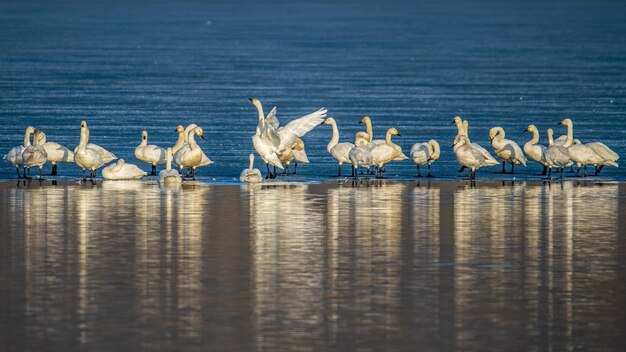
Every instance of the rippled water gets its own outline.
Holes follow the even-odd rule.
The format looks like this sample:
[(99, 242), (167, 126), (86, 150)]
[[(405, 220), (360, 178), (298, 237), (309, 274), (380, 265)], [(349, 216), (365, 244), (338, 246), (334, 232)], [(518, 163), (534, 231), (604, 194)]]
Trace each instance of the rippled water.
[(0, 343), (10, 350), (176, 350), (362, 350), (366, 351), (459, 349), (556, 350), (623, 350), (626, 307), (626, 187), (622, 184), (516, 184), (411, 183), (329, 184), (266, 186), (187, 185), (180, 189), (162, 189), (151, 183), (106, 182), (98, 186), (65, 184), (24, 187), (4, 183), (0, 188)]
[[(376, 138), (383, 138), (386, 128), (397, 127), (403, 136), (396, 140), (407, 153), (412, 144), (436, 138), (445, 149), (433, 172), (440, 177), (453, 177), (458, 166), (449, 147), (456, 131), (449, 123), (457, 113), (469, 120), (472, 140), (488, 147), (488, 129), (498, 124), (505, 128), (509, 138), (522, 143), (530, 137), (522, 131), (532, 122), (542, 130), (541, 141), (545, 144), (547, 127), (554, 127), (556, 136), (566, 132), (557, 122), (570, 116), (575, 122), (575, 136), (585, 142), (601, 140), (624, 156), (626, 152), (626, 131), (622, 126), (626, 112), (626, 8), (623, 1), (572, 2), (568, 1), (436, 1), (282, 2), (137, 1), (90, 3), (67, 1), (44, 2), (4, 0), (0, 6), (0, 155), (21, 142), (24, 128), (30, 123), (44, 130), (50, 139), (72, 147), (78, 143), (80, 119), (90, 122), (92, 141), (135, 163), (133, 149), (140, 141), (141, 129), (149, 130), (151, 143), (167, 146), (176, 142), (175, 126), (195, 122), (203, 127), (208, 139), (200, 144), (216, 164), (198, 172), (204, 182), (231, 181), (247, 163), (257, 116), (247, 97), (259, 98), (268, 110), (276, 104), (283, 122), (325, 106), (338, 122), (342, 141), (349, 140), (363, 127), (356, 122), (364, 115), (372, 116)], [(300, 169), (308, 179), (322, 179), (334, 174), (337, 167), (324, 148), (331, 134), (329, 126), (321, 126), (304, 138), (311, 164)], [(410, 162), (390, 164), (388, 176), (399, 178), (412, 176), (416, 170)], [(626, 180), (623, 169), (605, 168), (603, 180)], [(540, 168), (532, 162), (526, 170), (519, 169), (518, 180), (533, 179)], [(77, 179), (82, 172), (74, 165), (60, 165), (61, 176)], [(14, 178), (14, 169), (0, 164), (0, 179)], [(507, 178), (482, 169), (478, 178)]]

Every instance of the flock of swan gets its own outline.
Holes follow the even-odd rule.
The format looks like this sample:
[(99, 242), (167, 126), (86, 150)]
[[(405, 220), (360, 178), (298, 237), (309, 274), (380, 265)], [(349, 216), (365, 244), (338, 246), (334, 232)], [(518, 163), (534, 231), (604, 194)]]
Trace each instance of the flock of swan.
[[(417, 176), (422, 176), (420, 166), (428, 167), (427, 176), (431, 176), (431, 164), (439, 158), (441, 153), (439, 143), (435, 140), (414, 144), (410, 151), (410, 157), (404, 154), (401, 147), (392, 141), (392, 136), (401, 136), (397, 128), (388, 128), (384, 139), (374, 139), (371, 118), (366, 116), (359, 121), (365, 125), (365, 131), (357, 132), (353, 142), (340, 142), (339, 130), (335, 119), (326, 116), (327, 110), (323, 108), (281, 126), (275, 107), (266, 115), (259, 99), (249, 99), (258, 110), (258, 124), (252, 139), (253, 147), (266, 165), (265, 178), (254, 166), (254, 154), (249, 154), (249, 167), (241, 171), (240, 182), (256, 183), (277, 177), (279, 169), (288, 175), (292, 163), (296, 174), (297, 163), (309, 163), (302, 137), (316, 127), (324, 124), (332, 126), (332, 136), (327, 146), (327, 152), (338, 162), (338, 176), (341, 176), (343, 163), (351, 165), (352, 177), (358, 179), (360, 175), (373, 173), (378, 178), (382, 177), (388, 163), (411, 159), (417, 168)], [(16, 170), (18, 178), (30, 178), (30, 168), (37, 167), (41, 181), (43, 165), (48, 162), (52, 165), (51, 175), (57, 175), (57, 163), (74, 163), (83, 170), (83, 182), (88, 178), (85, 172), (89, 171), (91, 180), (95, 179), (97, 170), (102, 167), (102, 177), (106, 180), (130, 180), (143, 178), (149, 174), (137, 166), (126, 162), (100, 146), (89, 142), (89, 128), (86, 121), (81, 121), (79, 145), (71, 150), (57, 143), (47, 141), (45, 133), (31, 126), (26, 127), (23, 144), (12, 148), (4, 157)], [(507, 173), (506, 164), (512, 164), (509, 173), (513, 173), (516, 165), (526, 166), (527, 157), (544, 167), (542, 175), (552, 178), (552, 169), (559, 170), (562, 179), (564, 167), (577, 165), (576, 176), (582, 168), (586, 177), (588, 164), (594, 166), (596, 175), (606, 166), (618, 167), (618, 155), (602, 142), (582, 143), (573, 137), (573, 121), (567, 117), (559, 123), (567, 127), (567, 133), (554, 141), (552, 128), (547, 129), (548, 145), (539, 145), (539, 130), (532, 124), (525, 129), (534, 135), (522, 148), (515, 142), (505, 138), (505, 130), (500, 127), (493, 127), (489, 132), (493, 152), (502, 162), (502, 173)], [(143, 130), (141, 143), (136, 147), (134, 154), (137, 159), (152, 166), (150, 175), (156, 176), (157, 166), (165, 164), (165, 169), (158, 174), (158, 181), (165, 184), (181, 184), (187, 177), (195, 180), (196, 169), (213, 163), (196, 142), (195, 137), (205, 139), (201, 126), (191, 124), (185, 128), (177, 126), (178, 139), (172, 147), (164, 148), (148, 143), (148, 132)], [(469, 139), (469, 122), (457, 116), (452, 122), (458, 129), (452, 148), (461, 167), (458, 172), (465, 170), (467, 178), (475, 179), (477, 170), (482, 167), (500, 165), (499, 161), (484, 148)], [(118, 161), (105, 167), (114, 160)], [(172, 163), (178, 168), (173, 170)]]

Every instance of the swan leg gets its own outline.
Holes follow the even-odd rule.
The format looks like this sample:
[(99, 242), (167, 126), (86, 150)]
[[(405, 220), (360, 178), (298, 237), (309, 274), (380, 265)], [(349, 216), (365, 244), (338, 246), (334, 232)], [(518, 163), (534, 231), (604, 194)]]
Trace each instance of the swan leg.
[(44, 180), (42, 176), (42, 167), (40, 167), (39, 170), (39, 176), (38, 180), (41, 181), (43, 181)]
[(545, 176), (547, 173), (547, 166), (545, 165), (543, 166), (543, 170), (541, 174), (543, 176)]
[(52, 169), (50, 175), (51, 176), (56, 176), (57, 174), (57, 164), (52, 164)]
[(561, 170), (560, 175), (560, 179), (564, 178), (563, 177), (564, 167), (562, 167)]
[(299, 164), (295, 163), (294, 164), (294, 170), (293, 175), (296, 175), (297, 169), (297, 165)]
[(579, 177), (579, 175), (581, 167), (579, 164), (577, 167), (577, 169), (575, 173), (575, 177)]
[(267, 171), (265, 179), (269, 179), (270, 177), (270, 170), (269, 165), (270, 164), (266, 163), (266, 167)]
[(570, 173), (574, 173), (575, 172), (573, 168), (574, 165), (572, 164), (569, 171), (567, 172)]
[(152, 176), (156, 175), (156, 165), (153, 164), (152, 166), (151, 175)]
[(604, 165), (600, 165), (596, 172), (596, 175), (598, 175), (601, 171), (603, 169)]
[(356, 180), (358, 180), (358, 171), (356, 166), (354, 165), (352, 165), (352, 177)]
[(416, 164), (417, 171), (417, 175), (414, 176), (416, 177), (422, 177), (421, 173), (420, 172), (420, 166)]
[(83, 177), (82, 181), (85, 182), (86, 180), (86, 172), (84, 168), (83, 171)]
[(584, 177), (587, 177), (587, 166), (585, 163), (584, 168)]
[(429, 162), (428, 167), (428, 173), (426, 177), (433, 177), (433, 175), (431, 173), (431, 165)]
[(511, 170), (511, 174), (515, 173), (514, 172), (514, 169), (515, 163), (511, 163), (512, 167)]
[(19, 167), (16, 167), (17, 175), (18, 175), (18, 179), (21, 179), (22, 177), (20, 173)]
[(338, 175), (336, 176), (340, 177), (341, 175), (341, 164), (338, 164)]

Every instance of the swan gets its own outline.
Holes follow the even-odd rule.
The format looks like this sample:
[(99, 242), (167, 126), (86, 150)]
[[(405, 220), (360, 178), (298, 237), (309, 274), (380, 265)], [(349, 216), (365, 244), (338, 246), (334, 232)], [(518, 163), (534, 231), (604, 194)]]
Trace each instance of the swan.
[(249, 156), (249, 168), (242, 170), (240, 177), (240, 182), (251, 183), (257, 183), (262, 182), (262, 177), (261, 173), (259, 169), (254, 168), (254, 155), (252, 152)]
[(341, 176), (341, 167), (344, 162), (350, 164), (349, 153), (351, 149), (355, 147), (354, 144), (348, 142), (338, 143), (339, 139), (339, 134), (337, 125), (335, 119), (330, 117), (324, 120), (324, 124), (332, 125), (332, 137), (328, 144), (326, 149), (329, 153), (338, 163), (338, 175), (336, 176)]
[(186, 145), (186, 136), (185, 129), (182, 125), (178, 125), (176, 129), (175, 130), (178, 134), (178, 138), (176, 143), (175, 144), (172, 148), (172, 153), (175, 154), (185, 143)]
[(533, 160), (543, 166), (543, 170), (541, 175), (546, 175), (547, 171), (547, 164), (545, 159), (545, 155), (546, 147), (542, 145), (537, 144), (539, 140), (539, 132), (535, 125), (530, 124), (523, 132), (532, 132), (533, 136), (530, 141), (524, 144), (523, 149), (526, 154)]
[(373, 162), (372, 150), (368, 146), (369, 142), (365, 139), (361, 139), (357, 138), (355, 142), (355, 147), (350, 150), (348, 156), (352, 165), (353, 175), (354, 179), (358, 179), (357, 169), (360, 167), (369, 170)]
[(368, 137), (368, 142), (369, 142), (368, 146), (371, 148), (375, 147), (376, 145), (385, 144), (386, 144), (386, 140), (382, 139), (373, 140), (373, 129), (371, 119), (369, 116), (365, 116), (358, 122), (365, 124), (366, 128), (366, 133)]
[(275, 115), (277, 109), (273, 109), (266, 120), (261, 102), (258, 99), (248, 98), (257, 109), (258, 115), (258, 122), (255, 134), (252, 137), (253, 144), (256, 151), (261, 157), (266, 164), (267, 172), (266, 178), (276, 177), (276, 174), (272, 175), (269, 169), (270, 164), (275, 167), (280, 169), (284, 168), (279, 159), (280, 152), (286, 148), (292, 145), (295, 139), (302, 137), (311, 130), (322, 123), (326, 115), (326, 109), (322, 108), (312, 113), (291, 121), (283, 127), (279, 127), (279, 122)]
[(140, 179), (148, 174), (137, 166), (133, 164), (127, 164), (124, 159), (120, 159), (115, 163), (103, 168), (101, 172), (103, 179), (108, 180), (133, 180)]
[(400, 146), (399, 146), (391, 141), (391, 135), (401, 136), (400, 135), (396, 128), (391, 128), (387, 131), (385, 140), (387, 144), (381, 144), (371, 148), (371, 151), (373, 159), (373, 163), (378, 169), (378, 177), (382, 178), (382, 170), (385, 164), (391, 161), (395, 160), (403, 154)]
[[(310, 163), (307, 155), (305, 149), (304, 143), (301, 138), (296, 138), (294, 144), (292, 151), (293, 159), (290, 161), (294, 163), (294, 170), (293, 174), (295, 175), (297, 170), (297, 165), (300, 163), (306, 164)], [(287, 165), (287, 171), (289, 171), (289, 162)]]
[(196, 168), (202, 161), (202, 151), (195, 141), (194, 135), (198, 135), (202, 139), (204, 139), (203, 132), (202, 128), (196, 127), (189, 131), (188, 138), (188, 143), (183, 146), (175, 153), (173, 158), (174, 162), (181, 170), (181, 172), (183, 168), (192, 168), (191, 176), (195, 181), (195, 172)]
[(23, 165), (23, 160), (22, 156), (23, 152), (26, 147), (31, 145), (30, 140), (30, 136), (35, 130), (33, 126), (28, 126), (25, 131), (24, 137), (23, 144), (12, 148), (3, 158), (11, 165), (16, 168), (16, 171), (18, 175), (18, 178), (25, 178), (26, 176), (24, 169), (24, 176), (22, 177), (20, 174), (19, 167)]
[(553, 131), (550, 127), (547, 131), (549, 145), (545, 152), (545, 159), (549, 169), (548, 175), (548, 179), (551, 178), (552, 168), (556, 167), (561, 169), (560, 179), (563, 175), (563, 168), (571, 163), (570, 155), (567, 148), (561, 145), (556, 145), (553, 140)]
[(147, 163), (152, 165), (151, 175), (156, 175), (156, 166), (161, 165), (165, 163), (166, 155), (166, 150), (156, 145), (148, 145), (148, 133), (144, 130), (142, 133), (142, 140), (140, 144), (136, 147), (134, 153), (136, 158)]
[(494, 164), (490, 161), (486, 159), (484, 155), (480, 150), (475, 148), (466, 135), (457, 135), (454, 141), (453, 148), (457, 161), (464, 167), (471, 170), (470, 179), (476, 179), (476, 171), (481, 167), (498, 165), (499, 163)]
[[(492, 166), (500, 164), (488, 151), (477, 143), (472, 143), (470, 139), (468, 134), (469, 128), (469, 120), (462, 120), (460, 116), (456, 116), (451, 123), (456, 125), (458, 131), (457, 136), (463, 136), (467, 137), (466, 144), (469, 144), (474, 149), (480, 152), (483, 156), (485, 160), (483, 166)], [(462, 172), (465, 167), (462, 165), (458, 172)], [(455, 137), (454, 144), (461, 140)]]
[(587, 165), (592, 165), (597, 166), (603, 162), (602, 157), (597, 154), (593, 149), (586, 145), (581, 143), (578, 139), (574, 139), (571, 145), (567, 148), (571, 159), (577, 166), (576, 176), (579, 176), (581, 165), (583, 165), (584, 169), (584, 176), (587, 177)]
[(603, 160), (596, 168), (595, 176), (597, 176), (604, 166), (608, 165), (609, 166), (617, 167), (619, 166), (617, 162), (619, 155), (612, 150), (607, 146), (601, 142), (592, 142), (585, 144), (590, 148), (595, 151), (598, 156)]
[[(202, 150), (202, 160), (198, 166), (196, 167), (202, 167), (210, 165), (214, 163)], [(193, 128), (198, 127), (197, 125), (192, 123), (185, 128), (184, 139), (185, 137), (184, 142), (186, 143), (188, 142), (189, 130), (190, 132)], [(173, 154), (175, 154), (175, 151), (173, 151)]]
[(53, 142), (47, 142), (47, 139), (45, 133), (40, 131), (39, 135), (35, 138), (38, 138), (43, 146), (47, 154), (47, 158), (48, 162), (51, 162), (52, 166), (51, 176), (57, 176), (57, 163), (59, 162), (74, 163), (74, 153), (67, 148), (57, 143)]
[[(98, 145), (90, 143), (89, 142), (86, 146), (86, 147), (95, 151), (100, 155), (104, 164), (107, 164), (112, 161), (118, 159), (115, 155), (104, 148)], [(73, 151), (76, 155), (77, 149), (78, 151), (79, 146), (76, 146)], [(89, 130), (87, 127), (87, 135), (89, 135)], [(82, 126), (82, 122), (85, 122), (85, 127), (87, 122), (83, 121), (82, 120), (81, 125)], [(81, 136), (82, 134), (82, 127), (81, 128)], [(94, 176), (95, 178), (95, 173)]]
[(526, 166), (527, 159), (524, 155), (522, 150), (516, 142), (504, 138), (505, 136), (505, 132), (503, 128), (499, 127), (495, 127), (490, 130), (489, 135), (493, 149), (498, 157), (503, 160), (502, 165), (502, 173), (506, 173), (505, 169), (505, 165), (507, 162), (511, 164), (511, 174), (514, 173), (514, 165), (520, 165)]
[(427, 142), (414, 144), (411, 149), (410, 154), (413, 161), (416, 164), (418, 173), (417, 176), (420, 177), (422, 176), (420, 172), (420, 165), (428, 165), (428, 173), (427, 177), (432, 177), (431, 170), (431, 164), (440, 157), (440, 146), (436, 140), (430, 140)]
[(159, 182), (162, 184), (182, 184), (182, 178), (180, 174), (177, 169), (172, 169), (173, 148), (167, 148), (166, 153), (166, 168), (160, 171), (159, 176)]
[(89, 144), (89, 130), (86, 121), (81, 121), (81, 131), (79, 144), (76, 149), (74, 156), (74, 163), (83, 170), (83, 181), (86, 181), (85, 172), (88, 168), (91, 172), (92, 181), (96, 176), (96, 170), (104, 165), (105, 163), (101, 153), (98, 148), (94, 148), (93, 146), (98, 147), (97, 145)]
[(28, 170), (28, 176), (30, 179), (30, 167), (39, 167), (39, 179), (42, 180), (42, 170), (43, 166), (47, 161), (47, 154), (40, 137), (41, 132), (37, 129), (34, 130), (35, 135), (33, 139), (33, 144), (26, 147), (22, 154), (23, 163), (24, 167)]

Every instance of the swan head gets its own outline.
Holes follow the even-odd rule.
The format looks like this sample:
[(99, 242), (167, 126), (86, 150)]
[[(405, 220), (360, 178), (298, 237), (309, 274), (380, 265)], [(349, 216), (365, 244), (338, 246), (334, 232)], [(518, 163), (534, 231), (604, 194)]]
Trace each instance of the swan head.
[(249, 98), (249, 99), (252, 103), (254, 105), (258, 107), (262, 106), (261, 105), (261, 103), (258, 99), (254, 98)]
[(572, 125), (572, 120), (570, 118), (566, 118), (564, 119), (558, 124), (563, 125), (569, 126)]
[(203, 131), (201, 127), (197, 127), (194, 129), (194, 133), (200, 137), (202, 139), (204, 139), (204, 136)]
[(252, 153), (250, 153), (248, 158), (250, 163), (253, 164), (254, 160), (254, 154)]
[(572, 144), (582, 144), (582, 142), (578, 139), (573, 139)]
[(490, 130), (489, 135), (490, 141), (494, 141), (493, 140), (499, 133), (503, 132), (503, 129), (499, 127), (495, 127), (491, 129)]
[(125, 160), (123, 159), (119, 159), (117, 163), (117, 166), (123, 166), (125, 164)]
[(36, 130), (33, 126), (29, 126), (27, 127), (25, 132), (29, 134), (31, 134), (35, 133), (35, 129)]
[(323, 123), (325, 124), (329, 124), (331, 125), (335, 123), (336, 123), (334, 118), (330, 117), (326, 118), (328, 119), (325, 119)]
[(147, 131), (143, 130), (145, 131), (142, 131), (142, 140), (146, 140), (147, 142), (148, 135)]
[(176, 129), (175, 128), (175, 132), (181, 133), (184, 132), (184, 127), (182, 125), (178, 125)]
[(552, 140), (553, 134), (553, 130), (552, 128), (548, 128), (547, 130), (547, 134), (550, 140), (551, 138)]
[(453, 124), (457, 125), (462, 124), (462, 120), (460, 116), (455, 116), (452, 122), (450, 123)]
[(371, 118), (369, 116), (365, 116), (358, 122), (360, 123), (364, 123), (371, 122)]
[(84, 128), (88, 128), (87, 123), (87, 122), (83, 120), (82, 122), (81, 120), (81, 129)]
[(388, 131), (388, 132), (390, 135), (401, 136), (399, 132), (398, 132), (396, 128), (390, 128)]
[(537, 130), (536, 126), (531, 124), (532, 125), (530, 125), (523, 131), (526, 132), (533, 132), (537, 131)]
[(35, 130), (35, 144), (37, 144), (42, 145), (46, 143), (46, 137), (45, 133), (39, 130)]

